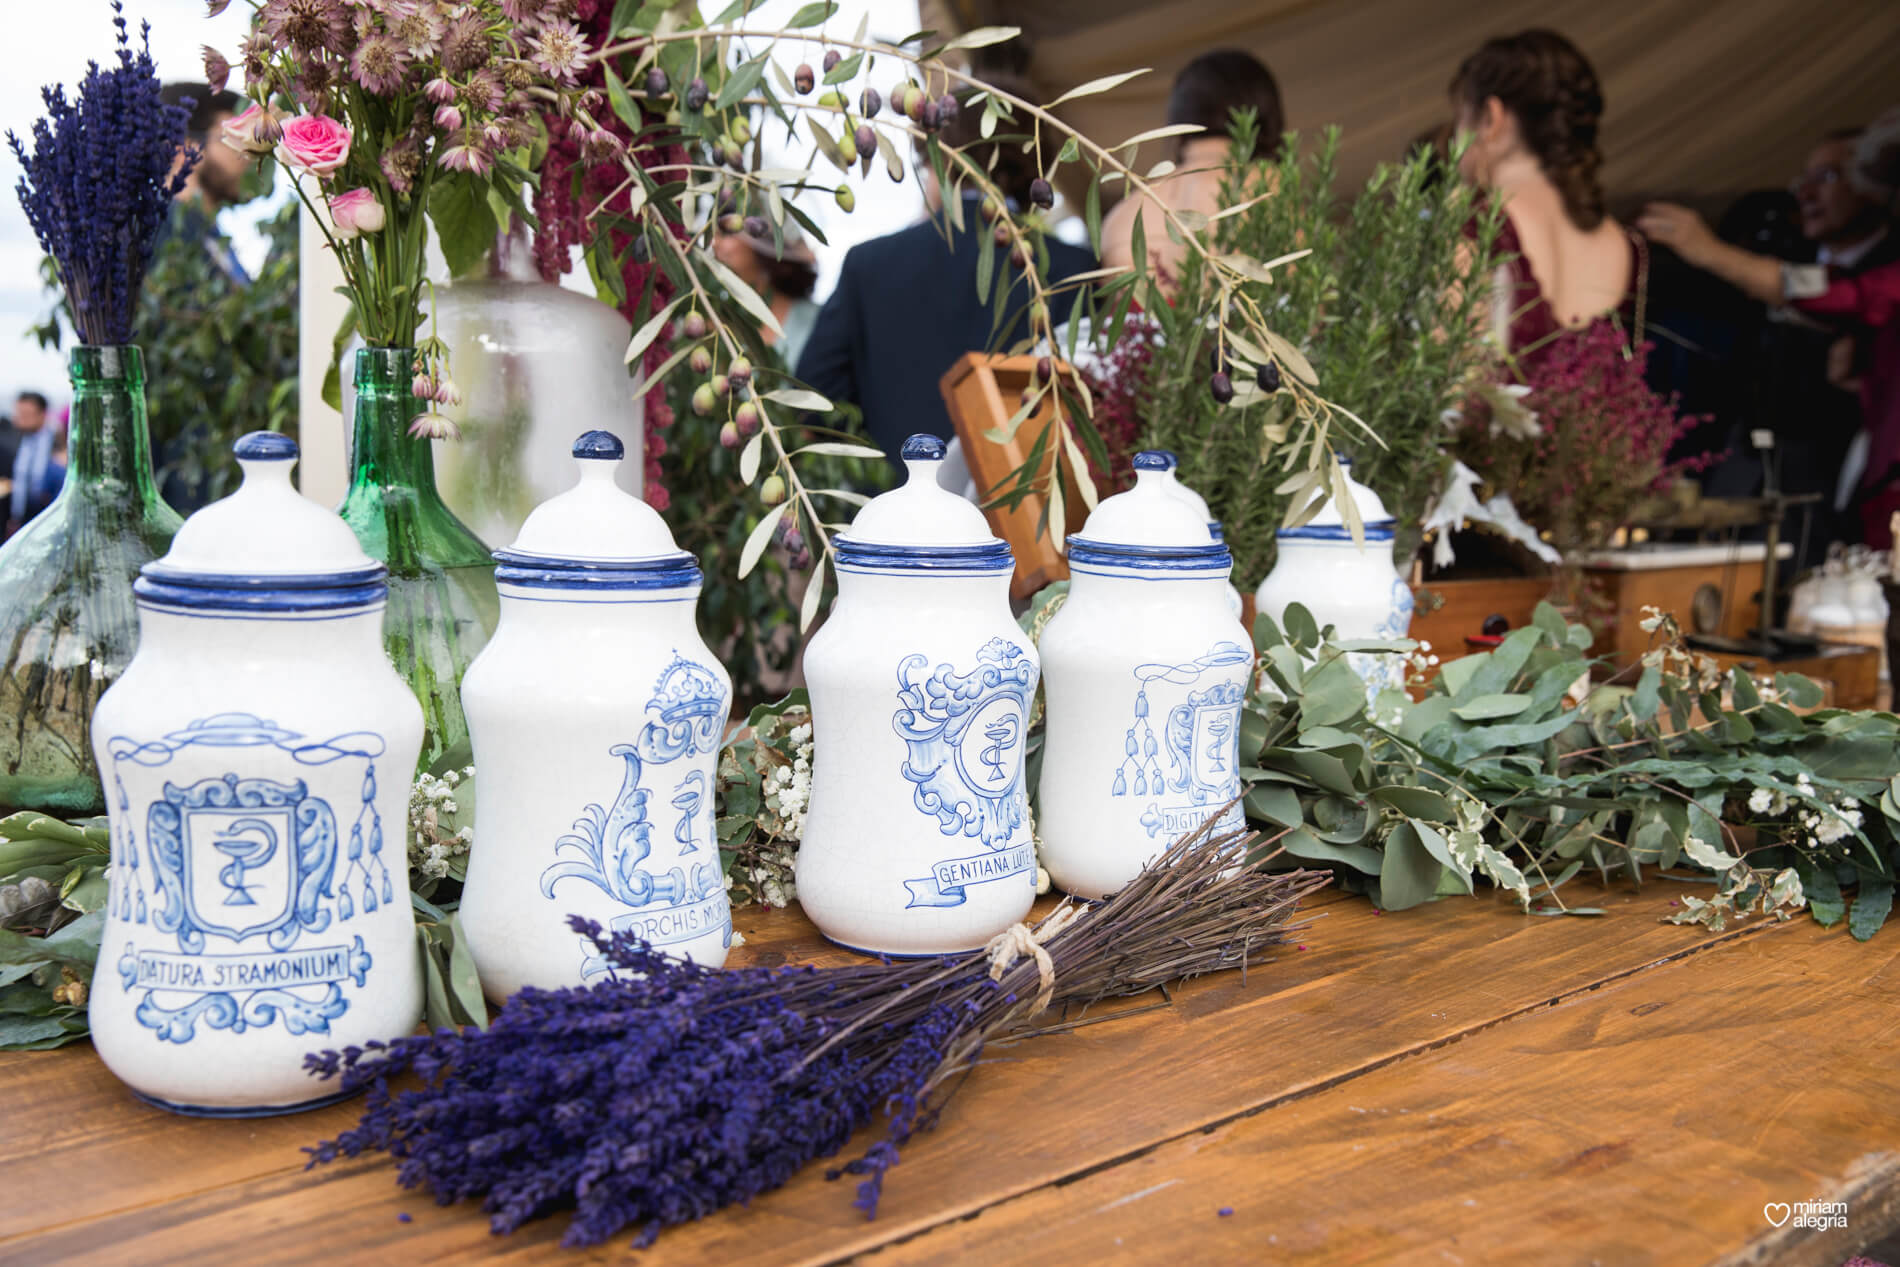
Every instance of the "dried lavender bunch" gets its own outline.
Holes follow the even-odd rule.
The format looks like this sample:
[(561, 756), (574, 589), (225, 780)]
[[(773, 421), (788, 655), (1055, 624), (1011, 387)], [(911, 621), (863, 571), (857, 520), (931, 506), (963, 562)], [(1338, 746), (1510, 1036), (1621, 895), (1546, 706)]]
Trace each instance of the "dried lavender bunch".
[[(591, 1246), (635, 1226), (637, 1246), (650, 1244), (662, 1229), (779, 1187), (810, 1159), (833, 1154), (882, 1108), (890, 1123), (888, 1136), (838, 1172), (863, 1175), (856, 1204), (874, 1216), (885, 1175), (912, 1134), (935, 1124), (946, 1080), (970, 1067), (987, 1043), (1027, 1033), (1030, 1020), (1049, 1007), (1071, 1008), (1252, 961), (1283, 940), (1300, 898), (1327, 880), (1325, 873), (1267, 873), (1234, 865), (1252, 837), (1206, 838), (1196, 833), (1178, 842), (1122, 892), (1099, 904), (1059, 910), (1038, 926), (1039, 948), (1021, 928), (973, 954), (839, 967), (709, 969), (670, 959), (645, 943), (574, 919), (616, 968), (612, 979), (587, 988), (520, 991), (487, 1031), (450, 1031), (307, 1057), (311, 1072), (369, 1092), (359, 1126), (310, 1150), (314, 1164), (381, 1149), (398, 1159), (400, 1184), (429, 1187), (440, 1204), (480, 1197), (497, 1234), (560, 1208), (575, 1209), (562, 1243)], [(405, 1073), (421, 1081), (396, 1089), (390, 1080)]]
[(10, 130), (7, 138), (25, 173), (15, 189), (43, 250), (54, 258), (80, 339), (90, 345), (111, 346), (131, 343), (137, 297), (161, 228), (199, 153), (191, 149), (178, 161), (186, 136), (188, 110), (164, 104), (149, 47), (149, 22), (141, 25), (141, 49), (132, 51), (121, 2), (113, 0), (118, 65), (105, 69), (92, 62), (74, 103), (67, 101), (63, 85), (41, 89), (47, 113), (33, 125), (33, 152)]

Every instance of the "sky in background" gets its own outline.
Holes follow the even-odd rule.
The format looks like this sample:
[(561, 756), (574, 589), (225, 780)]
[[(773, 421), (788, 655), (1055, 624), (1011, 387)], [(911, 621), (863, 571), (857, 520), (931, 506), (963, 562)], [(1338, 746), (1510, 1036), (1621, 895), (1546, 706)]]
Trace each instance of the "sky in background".
[[(114, 43), (109, 0), (64, 0), (56, 5), (7, 0), (7, 38), (0, 46), (0, 127), (27, 136), (41, 109), (39, 86), (58, 82), (73, 87), (85, 74), (87, 61), (109, 58)], [(48, 306), (39, 281), (40, 250), (13, 192), (21, 173), (8, 149), (0, 157), (0, 411), (10, 411), (13, 394), (30, 386), (63, 403), (66, 395), (66, 372), (60, 354), (40, 350), (26, 331)], [(831, 245), (814, 245), (820, 264), (820, 298), (830, 291), (845, 250), (856, 242), (901, 228), (923, 213), (914, 172), (896, 185), (876, 166), (868, 177), (854, 178), (858, 205), (848, 216), (826, 195), (810, 194), (800, 203), (822, 227)], [(134, 31), (141, 19), (152, 23), (151, 44), (161, 79), (201, 77), (200, 45), (211, 44), (233, 57), (249, 20), (251, 5), (239, 0), (217, 18), (206, 18), (204, 0), (125, 0)], [(826, 28), (840, 38), (850, 38), (868, 13), (867, 39), (898, 39), (918, 29), (916, 0), (844, 0)], [(227, 211), (221, 221), (246, 265), (255, 271), (265, 247), (254, 226), (269, 211), (263, 204)], [(749, 29), (770, 29), (786, 22), (805, 0), (770, 0), (746, 20)], [(769, 165), (804, 165), (809, 146), (787, 151), (782, 126), (772, 125), (765, 134)], [(884, 92), (895, 75), (891, 63), (881, 62), (875, 71), (846, 87), (852, 97), (868, 81)], [(814, 47), (809, 58), (815, 67), (822, 53)], [(836, 174), (821, 157), (816, 166)], [(793, 62), (789, 44), (781, 57)]]

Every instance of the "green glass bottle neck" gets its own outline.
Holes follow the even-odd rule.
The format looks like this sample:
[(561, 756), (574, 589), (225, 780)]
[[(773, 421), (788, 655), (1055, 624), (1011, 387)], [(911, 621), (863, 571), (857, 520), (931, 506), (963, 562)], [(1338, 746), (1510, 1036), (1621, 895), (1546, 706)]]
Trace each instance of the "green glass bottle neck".
[(352, 491), (361, 486), (399, 487), (434, 496), (436, 488), (431, 440), (408, 434), (410, 421), (427, 407), (412, 394), (413, 349), (366, 348), (358, 351), (354, 378), (355, 396), (352, 448)]
[(420, 575), (434, 568), (493, 567), (488, 549), (444, 504), (436, 487), (432, 441), (409, 435), (409, 423), (427, 406), (412, 395), (414, 349), (368, 348), (358, 351), (356, 360), (351, 483), (339, 511), (370, 556), (388, 565), (396, 577)]
[(144, 393), (144, 368), (141, 350), (135, 346), (81, 346), (72, 349), (68, 360), (73, 399), (68, 435), (67, 481), (80, 485), (119, 484), (136, 493), (140, 500), (157, 500)]

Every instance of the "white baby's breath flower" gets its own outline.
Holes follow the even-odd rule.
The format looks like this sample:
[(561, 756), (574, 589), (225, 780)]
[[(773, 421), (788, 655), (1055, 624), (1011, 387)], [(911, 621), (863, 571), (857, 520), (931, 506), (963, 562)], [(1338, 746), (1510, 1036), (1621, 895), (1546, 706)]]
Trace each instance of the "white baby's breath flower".
[(1771, 789), (1758, 787), (1751, 792), (1747, 802), (1749, 811), (1756, 814), (1765, 814), (1769, 812), (1773, 802), (1773, 793)]

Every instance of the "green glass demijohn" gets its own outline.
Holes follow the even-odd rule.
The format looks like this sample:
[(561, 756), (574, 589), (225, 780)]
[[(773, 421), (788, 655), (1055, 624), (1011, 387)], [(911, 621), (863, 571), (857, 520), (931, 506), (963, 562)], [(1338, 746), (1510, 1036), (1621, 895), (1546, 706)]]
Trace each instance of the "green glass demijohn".
[(132, 659), (139, 633), (132, 584), (142, 567), (165, 552), (181, 521), (156, 490), (148, 433), (142, 353), (136, 346), (79, 346), (71, 350), (68, 367), (73, 390), (65, 481), (55, 501), (0, 548), (0, 721), (0, 809), (27, 808), (65, 814), (101, 812), (105, 806), (89, 733), (94, 705)]
[(384, 645), (397, 670), (412, 687), (423, 709), (426, 728), (418, 768), (467, 763), (468, 740), (459, 691), (462, 675), (496, 628), (499, 606), (490, 551), (445, 505), (437, 490), (431, 441), (410, 435), (407, 426), (422, 407), (412, 394), (414, 349), (366, 348), (356, 351), (350, 487), (339, 509), (367, 554), (389, 567)]

